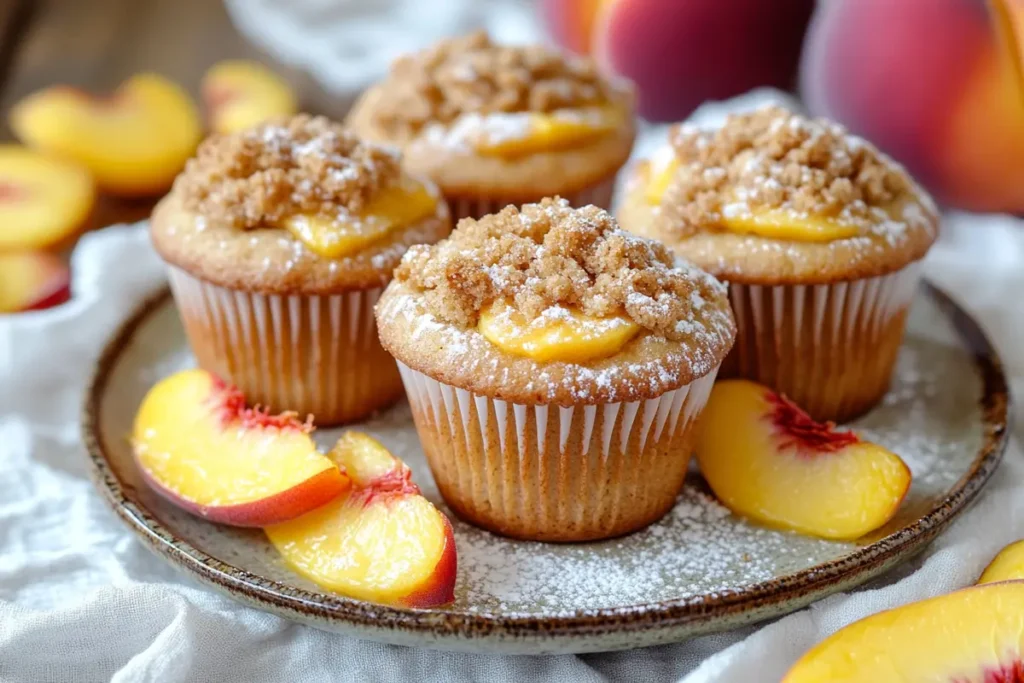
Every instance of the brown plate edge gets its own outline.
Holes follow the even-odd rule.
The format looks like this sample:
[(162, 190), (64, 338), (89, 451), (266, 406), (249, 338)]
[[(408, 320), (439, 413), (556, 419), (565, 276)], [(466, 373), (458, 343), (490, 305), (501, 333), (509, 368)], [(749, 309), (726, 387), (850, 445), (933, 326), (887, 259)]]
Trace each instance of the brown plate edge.
[(370, 638), (408, 644), (423, 638), (428, 646), (460, 650), (528, 653), (597, 651), (671, 642), (792, 612), (831, 594), (860, 585), (921, 551), (973, 501), (999, 465), (1009, 435), (1009, 391), (999, 356), (975, 320), (942, 291), (926, 282), (922, 289), (950, 319), (965, 348), (973, 353), (983, 384), (981, 402), (985, 441), (970, 468), (944, 499), (918, 520), (842, 558), (738, 590), (655, 603), (580, 611), (573, 615), (545, 617), (521, 615), (508, 616), (387, 607), (291, 587), (250, 573), (216, 559), (175, 536), (130, 496), (108, 465), (99, 426), (99, 405), (113, 367), (141, 324), (171, 297), (165, 286), (141, 302), (106, 344), (96, 363), (86, 391), (81, 420), (83, 439), (90, 458), (90, 474), (97, 488), (118, 515), (154, 550), (202, 581), (250, 604), (327, 628), (349, 628)]

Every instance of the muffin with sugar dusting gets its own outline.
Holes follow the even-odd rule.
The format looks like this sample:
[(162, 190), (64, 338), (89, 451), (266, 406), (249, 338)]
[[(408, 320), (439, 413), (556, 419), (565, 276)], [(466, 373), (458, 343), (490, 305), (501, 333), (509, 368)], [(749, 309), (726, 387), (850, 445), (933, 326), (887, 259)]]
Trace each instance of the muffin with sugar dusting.
[(435, 245), (412, 247), (376, 306), (381, 343), (398, 360), (420, 438), (439, 488), (451, 508), (465, 519), (501, 534), (525, 539), (571, 541), (605, 538), (627, 533), (657, 520), (671, 508), (685, 477), (696, 425), (721, 363), (733, 343), (735, 327), (724, 286), (708, 274), (678, 260), (662, 244), (623, 232), (608, 213), (594, 206), (574, 209), (563, 199), (548, 199), (478, 219), (463, 219), (449, 238)]
[(737, 344), (723, 366), (722, 376), (746, 376), (786, 394), (819, 420), (849, 420), (876, 406), (887, 390), (904, 332), (907, 314), (920, 278), (920, 262), (938, 235), (938, 213), (930, 198), (900, 166), (867, 143), (829, 121), (808, 119), (775, 106), (729, 117), (720, 129), (704, 130), (682, 123), (670, 132), (670, 145), (636, 166), (617, 218), (627, 230), (663, 241), (677, 253), (727, 282), (738, 326)]
[(399, 398), (403, 390), (395, 363), (379, 345), (372, 309), (409, 245), (438, 241), (452, 230), (448, 209), (435, 185), (402, 172), (397, 151), (361, 141), (352, 132), (323, 118), (297, 117), (206, 140), (153, 213), (150, 228), (152, 242), (169, 267), (170, 284), (198, 364), (241, 389), (248, 400), (278, 412), (287, 410), (314, 416), (318, 424), (335, 424), (358, 419)]
[(365, 138), (401, 146), (407, 169), (436, 181), (447, 199), (456, 219), (467, 216), (480, 217), (503, 208), (560, 194), (576, 207), (591, 204), (609, 207), (615, 175), (630, 155), (634, 137), (634, 98), (629, 85), (602, 77), (592, 59), (566, 55), (542, 45), (510, 46), (494, 44), (483, 31), (467, 36), (446, 40), (424, 51), (397, 59), (384, 81), (370, 88), (354, 107), (347, 121)]

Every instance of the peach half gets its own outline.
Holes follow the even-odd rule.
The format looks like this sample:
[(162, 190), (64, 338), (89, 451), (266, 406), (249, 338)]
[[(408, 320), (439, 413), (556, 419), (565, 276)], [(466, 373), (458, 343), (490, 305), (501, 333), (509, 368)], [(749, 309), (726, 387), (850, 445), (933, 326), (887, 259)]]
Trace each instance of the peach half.
[(66, 302), (70, 297), (70, 271), (62, 259), (50, 253), (35, 251), (22, 251), (19, 252), (0, 253), (0, 313), (11, 313), (45, 309)]
[(67, 243), (86, 227), (95, 203), (96, 191), (92, 178), (86, 170), (76, 165), (21, 146), (13, 145), (0, 145), (0, 250), (39, 249), (52, 248)]
[(457, 558), (453, 530), (447, 517), (422, 496), (417, 486), (411, 481), (409, 468), (376, 440), (362, 433), (346, 432), (329, 454), (352, 480), (352, 489), (332, 502), (295, 520), (266, 528), (266, 535), (293, 569), (320, 586), (350, 597), (384, 604), (423, 608), (446, 604), (454, 599)]
[(1024, 620), (1024, 581), (1011, 581), (968, 588), (872, 615), (840, 630), (806, 653), (786, 674), (782, 683), (902, 683), (910, 681), (946, 681), (950, 683), (1011, 683), (1024, 681)]
[(246, 408), (241, 393), (204, 370), (185, 370), (162, 380), (148, 392), (136, 416), (133, 433), (134, 455), (147, 482), (158, 492), (178, 506), (211, 521), (238, 526), (258, 527), (293, 519), (329, 502), (349, 488), (349, 479), (330, 459), (319, 453), (309, 433), (312, 428), (296, 419), (295, 414), (270, 415), (256, 409)]
[(982, 584), (1019, 579), (1024, 579), (1024, 539), (1013, 543), (1002, 549), (984, 570), (977, 583)]
[(218, 133), (230, 133), (249, 128), (276, 117), (288, 116), (296, 113), (297, 107), (295, 95), (287, 83), (278, 75), (260, 63), (246, 60), (226, 60), (216, 64), (207, 71), (202, 80), (201, 93), (211, 131)]
[(201, 137), (200, 119), (194, 105), (186, 92), (170, 81), (156, 74), (139, 74), (126, 81), (109, 97), (99, 98), (68, 86), (54, 86), (32, 94), (16, 104), (10, 113), (10, 124), (17, 137), (27, 144), (77, 162), (89, 169), (103, 190), (118, 196), (152, 196), (165, 191), (194, 151)]
[(766, 524), (824, 538), (853, 540), (887, 523), (896, 512), (911, 483), (911, 471), (899, 457), (880, 446), (863, 441), (852, 432), (836, 429), (833, 423), (819, 423), (785, 397), (748, 380), (729, 380), (716, 383), (704, 413), (696, 453), (703, 475), (716, 496), (734, 512)]

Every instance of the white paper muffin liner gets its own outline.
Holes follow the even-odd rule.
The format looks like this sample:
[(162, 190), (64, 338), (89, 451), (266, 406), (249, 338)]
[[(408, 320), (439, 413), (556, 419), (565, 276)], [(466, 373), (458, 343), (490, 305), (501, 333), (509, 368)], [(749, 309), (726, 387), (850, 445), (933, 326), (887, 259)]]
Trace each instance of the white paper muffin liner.
[[(530, 203), (519, 200), (512, 200), (496, 198), (476, 197), (455, 197), (446, 197), (452, 214), (453, 223), (464, 217), (478, 218), (498, 212), (510, 204), (519, 206), (523, 203)], [(581, 207), (593, 204), (604, 209), (610, 209), (615, 185), (615, 174), (609, 178), (577, 192), (560, 195), (569, 201), (572, 206)], [(537, 197), (528, 201), (539, 201), (544, 197)]]
[(573, 406), (521, 405), (480, 395), (439, 382), (400, 363), (399, 367), (425, 453), (441, 492), (450, 506), (463, 518), (501, 534), (536, 540), (570, 541), (604, 538), (623, 534), (656, 521), (672, 506), (684, 480), (691, 454), (694, 426), (708, 399), (717, 370), (658, 398), (631, 402)]
[(275, 412), (290, 410), (304, 416), (311, 413), (319, 426), (357, 420), (399, 398), (402, 387), (395, 363), (379, 344), (373, 308), (383, 289), (356, 290), (333, 295), (269, 295), (229, 289), (200, 279), (172, 266), (169, 270), (171, 288), (199, 365), (241, 389), (250, 405), (259, 403)]
[(723, 377), (745, 377), (769, 386), (787, 395), (817, 419), (843, 421), (856, 417), (875, 405), (887, 390), (903, 335), (907, 313), (921, 278), (921, 263), (915, 262), (897, 272), (883, 276), (833, 284), (769, 286), (730, 284), (729, 294), (738, 326), (736, 344), (723, 366)]

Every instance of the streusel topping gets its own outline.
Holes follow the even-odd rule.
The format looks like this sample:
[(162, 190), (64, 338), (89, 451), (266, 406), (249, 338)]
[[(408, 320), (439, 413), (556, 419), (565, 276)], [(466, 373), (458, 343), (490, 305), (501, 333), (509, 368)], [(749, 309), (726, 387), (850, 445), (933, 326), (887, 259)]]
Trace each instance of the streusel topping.
[(549, 199), (517, 209), (512, 206), (479, 220), (463, 219), (449, 238), (433, 246), (421, 245), (410, 248), (394, 277), (422, 294), (425, 308), (438, 319), (463, 329), (476, 325), (482, 308), (499, 299), (507, 300), (528, 319), (535, 319), (554, 306), (574, 306), (589, 315), (601, 317), (624, 314), (652, 333), (674, 341), (690, 338), (699, 330), (731, 331), (733, 325), (724, 286), (702, 271), (676, 260), (663, 244), (621, 231), (610, 214), (594, 206), (574, 210), (564, 199)]
[(592, 59), (564, 55), (558, 51), (542, 45), (510, 46), (494, 44), (483, 31), (443, 41), (424, 51), (399, 58), (392, 66), (388, 79), (381, 86), (381, 96), (373, 113), (379, 126), (397, 136), (413, 135), (429, 122), (450, 123), (464, 113), (548, 112), (563, 108), (599, 105), (609, 101), (609, 88)]
[(886, 208), (901, 199), (912, 196), (914, 185), (903, 169), (863, 141), (848, 134), (843, 127), (822, 119), (810, 119), (773, 105), (750, 113), (731, 115), (719, 130), (702, 130), (688, 123), (675, 126), (669, 135), (679, 165), (662, 199), (660, 212), (676, 232), (684, 235), (715, 227), (725, 217), (747, 213), (760, 208), (789, 210), (799, 214), (826, 216), (863, 228), (888, 219)]
[(357, 213), (383, 188), (395, 182), (401, 175), (399, 154), (392, 149), (362, 141), (346, 128), (323, 117), (299, 115), (289, 119), (274, 121), (236, 134), (212, 136), (202, 143), (174, 184), (174, 192), (180, 194), (185, 208), (207, 218), (242, 229), (272, 226), (289, 215)]

